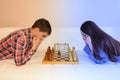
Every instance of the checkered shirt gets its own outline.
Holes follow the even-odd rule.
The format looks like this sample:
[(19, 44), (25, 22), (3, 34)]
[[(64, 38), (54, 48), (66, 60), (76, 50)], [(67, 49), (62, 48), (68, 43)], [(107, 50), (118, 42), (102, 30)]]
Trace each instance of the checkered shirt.
[(30, 61), (30, 59), (34, 53), (31, 49), (32, 45), (32, 40), (30, 28), (26, 28), (24, 29), (18, 30), (14, 32), (11, 33), (7, 36), (1, 40), (0, 41), (0, 60), (3, 59), (9, 59), (14, 58), (15, 64), (18, 66), (25, 64), (29, 59)]

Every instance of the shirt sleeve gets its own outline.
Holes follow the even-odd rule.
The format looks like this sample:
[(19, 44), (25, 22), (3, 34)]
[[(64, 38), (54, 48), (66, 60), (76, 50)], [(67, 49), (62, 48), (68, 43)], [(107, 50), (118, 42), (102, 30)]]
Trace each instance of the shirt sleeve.
[(23, 37), (18, 39), (16, 44), (15, 47), (16, 49), (15, 50), (14, 59), (17, 66), (18, 66), (25, 64), (29, 59), (30, 61), (30, 59), (34, 53), (31, 49), (26, 49), (26, 44), (27, 46), (26, 42), (27, 43), (25, 39)]
[(99, 49), (99, 53), (102, 58), (102, 60), (99, 60), (94, 57), (93, 54), (90, 49), (88, 45), (87, 44), (84, 48), (84, 51), (88, 54), (89, 58), (90, 59), (97, 64), (102, 64), (107, 62), (108, 60), (109, 62), (109, 59), (103, 50)]

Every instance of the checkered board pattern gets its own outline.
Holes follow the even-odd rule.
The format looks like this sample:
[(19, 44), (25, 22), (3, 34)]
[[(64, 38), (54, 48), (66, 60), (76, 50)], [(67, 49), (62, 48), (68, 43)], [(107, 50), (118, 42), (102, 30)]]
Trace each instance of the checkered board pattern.
[(54, 54), (53, 61), (55, 61), (66, 62), (70, 61), (69, 54), (67, 52), (63, 52), (59, 57), (57, 53)]
[(43, 59), (42, 63), (45, 64), (78, 64), (78, 60), (77, 55), (76, 53), (76, 58), (75, 59), (77, 60), (74, 60), (74, 58), (71, 52), (70, 54), (68, 51), (64, 50), (63, 49), (59, 55), (58, 52), (59, 51), (56, 51), (52, 52), (52, 50), (49, 54), (46, 50), (46, 53)]

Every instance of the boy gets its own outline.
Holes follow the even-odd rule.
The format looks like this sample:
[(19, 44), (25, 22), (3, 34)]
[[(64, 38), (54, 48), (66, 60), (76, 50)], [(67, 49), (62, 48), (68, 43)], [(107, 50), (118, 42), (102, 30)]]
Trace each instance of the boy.
[(35, 22), (32, 26), (31, 28), (27, 28), (15, 31), (11, 33), (7, 36), (1, 40), (0, 41), (0, 60), (5, 59), (9, 59), (13, 58), (15, 62), (16, 65), (19, 66), (23, 65), (24, 64), (29, 60), (30, 60), (32, 56), (36, 51), (39, 45), (44, 39), (45, 38), (49, 35), (51, 34), (51, 26), (48, 20), (41, 18), (43, 19), (39, 19), (36, 21)]

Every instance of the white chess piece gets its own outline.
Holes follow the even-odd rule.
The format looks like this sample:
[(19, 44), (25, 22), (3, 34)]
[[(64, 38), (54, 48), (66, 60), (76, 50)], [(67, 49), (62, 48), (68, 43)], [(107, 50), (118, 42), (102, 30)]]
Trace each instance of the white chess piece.
[(77, 55), (76, 54), (75, 47), (72, 48), (72, 54), (74, 62), (75, 61), (77, 61)]

